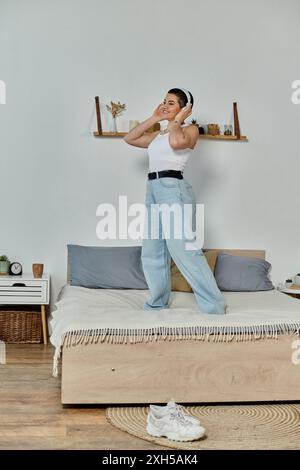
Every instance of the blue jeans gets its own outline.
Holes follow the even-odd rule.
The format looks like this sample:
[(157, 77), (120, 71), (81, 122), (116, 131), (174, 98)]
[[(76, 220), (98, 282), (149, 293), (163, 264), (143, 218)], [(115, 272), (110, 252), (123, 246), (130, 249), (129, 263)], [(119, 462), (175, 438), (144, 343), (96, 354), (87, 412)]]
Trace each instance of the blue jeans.
[[(185, 244), (197, 239), (191, 237), (190, 233), (183, 229), (183, 223), (179, 224), (175, 213), (170, 210), (171, 218), (167, 217), (171, 222), (170, 228), (166, 231), (166, 218), (162, 213), (160, 204), (164, 204), (169, 207), (175, 203), (183, 209), (183, 204), (188, 204), (191, 210), (190, 217), (185, 218), (185, 222), (194, 233), (196, 229), (196, 205), (195, 196), (191, 185), (184, 179), (179, 179), (172, 177), (163, 177), (147, 181), (145, 203), (147, 209), (141, 255), (144, 273), (149, 289), (151, 297), (144, 304), (144, 310), (157, 310), (168, 308), (168, 303), (171, 292), (171, 278), (170, 267), (172, 258), (180, 271), (192, 288), (201, 311), (213, 314), (224, 314), (226, 306), (225, 300), (216, 283), (215, 278), (201, 248), (187, 250)], [(156, 205), (156, 212), (151, 212), (152, 205)], [(151, 238), (151, 229), (157, 235)], [(176, 232), (175, 227), (181, 226), (181, 230)], [(176, 234), (180, 233), (179, 238)]]

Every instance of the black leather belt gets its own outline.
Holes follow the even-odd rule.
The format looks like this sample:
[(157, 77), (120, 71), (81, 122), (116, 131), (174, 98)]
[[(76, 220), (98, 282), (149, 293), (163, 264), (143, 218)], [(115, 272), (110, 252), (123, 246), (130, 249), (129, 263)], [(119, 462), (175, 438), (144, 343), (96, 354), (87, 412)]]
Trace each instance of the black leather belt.
[(164, 171), (152, 172), (148, 173), (148, 178), (149, 180), (163, 177), (172, 177), (180, 179), (183, 179), (183, 173), (182, 171), (172, 170), (162, 170)]

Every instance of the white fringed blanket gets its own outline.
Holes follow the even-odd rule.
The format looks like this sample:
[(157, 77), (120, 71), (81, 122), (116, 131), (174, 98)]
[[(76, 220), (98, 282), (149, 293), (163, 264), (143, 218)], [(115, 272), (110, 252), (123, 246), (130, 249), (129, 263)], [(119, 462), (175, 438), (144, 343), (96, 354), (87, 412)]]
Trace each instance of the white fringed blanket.
[(158, 340), (189, 339), (209, 341), (246, 341), (254, 339), (276, 338), (278, 334), (299, 334), (300, 328), (300, 301), (284, 294), (276, 290), (255, 292), (222, 292), (228, 305), (226, 315), (214, 315), (202, 313), (199, 309), (193, 293), (177, 292), (172, 292), (170, 297), (169, 308), (154, 312), (143, 310), (143, 304), (149, 296), (149, 290), (91, 289), (66, 285), (62, 289), (55, 304), (56, 309), (52, 313), (51, 325), (52, 329), (51, 342), (56, 348), (54, 358), (53, 375), (57, 376), (58, 371), (57, 367), (62, 345), (71, 346), (107, 341), (115, 344), (143, 342)]

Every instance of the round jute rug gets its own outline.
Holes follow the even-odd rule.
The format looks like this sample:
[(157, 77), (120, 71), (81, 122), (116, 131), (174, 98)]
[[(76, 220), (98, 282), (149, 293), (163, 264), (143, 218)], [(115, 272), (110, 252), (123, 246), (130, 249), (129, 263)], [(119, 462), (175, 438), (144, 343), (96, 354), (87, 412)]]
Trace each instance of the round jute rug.
[(117, 428), (137, 437), (155, 443), (164, 447), (179, 449), (211, 450), (216, 449), (300, 449), (300, 404), (252, 404), (250, 405), (229, 405), (189, 406), (185, 407), (191, 414), (199, 419), (202, 425), (206, 430), (206, 436), (197, 441), (183, 442), (172, 441), (166, 438), (157, 438), (150, 435), (146, 432), (146, 421), (149, 408), (137, 406), (129, 407), (110, 407), (106, 409), (106, 419)]

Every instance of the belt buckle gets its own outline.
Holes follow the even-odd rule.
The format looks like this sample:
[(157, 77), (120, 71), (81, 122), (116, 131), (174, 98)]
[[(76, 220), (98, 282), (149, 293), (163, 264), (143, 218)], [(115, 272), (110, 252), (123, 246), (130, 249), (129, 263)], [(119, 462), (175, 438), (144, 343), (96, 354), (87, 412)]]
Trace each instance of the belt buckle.
[(159, 179), (159, 172), (158, 171), (154, 172), (156, 173), (156, 179)]

